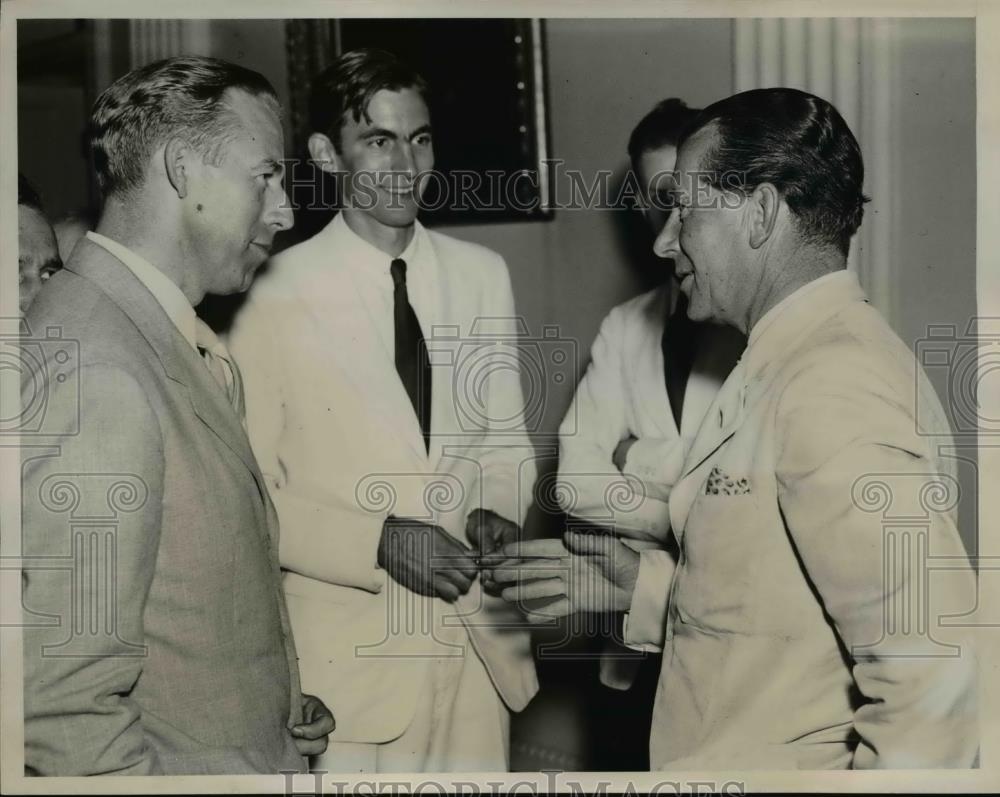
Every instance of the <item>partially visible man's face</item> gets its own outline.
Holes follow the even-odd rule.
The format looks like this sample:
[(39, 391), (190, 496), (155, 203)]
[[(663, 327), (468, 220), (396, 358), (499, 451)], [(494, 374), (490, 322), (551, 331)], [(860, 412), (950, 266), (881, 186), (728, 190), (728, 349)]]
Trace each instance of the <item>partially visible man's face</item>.
[(434, 164), (434, 157), (429, 110), (420, 93), (411, 87), (397, 91), (381, 90), (374, 94), (367, 108), (368, 119), (355, 120), (350, 112), (346, 114), (340, 131), (340, 145), (337, 151), (338, 169), (346, 173), (344, 190), (345, 208), (358, 222), (376, 227), (407, 228), (415, 222), (419, 206), (419, 199), (427, 182), (417, 177), (431, 170)]
[(637, 176), (646, 206), (644, 214), (654, 233), (658, 234), (669, 217), (669, 207), (674, 195), (676, 184), (674, 177), (677, 155), (676, 146), (666, 145), (659, 148), (645, 151), (640, 154), (637, 165)]
[(19, 278), (19, 305), (22, 315), (26, 313), (45, 282), (62, 267), (54, 233), (45, 216), (36, 209), (23, 205), (18, 205), (18, 250)]
[(189, 225), (192, 254), (201, 265), (207, 293), (226, 294), (248, 290), (256, 270), (268, 259), (275, 233), (292, 227), (294, 218), (283, 185), (283, 132), (272, 103), (239, 90), (230, 90), (227, 98), (230, 109), (238, 120), (233, 138), (222, 145), (221, 162), (199, 166), (186, 201), (185, 216)]
[(710, 126), (699, 131), (685, 142), (679, 150), (677, 164), (677, 200), (679, 207), (674, 209), (654, 245), (654, 250), (660, 257), (674, 257), (681, 289), (689, 299), (688, 315), (691, 319), (732, 324), (743, 316), (754, 291), (754, 281), (759, 275), (745, 256), (746, 231), (744, 225), (746, 201), (739, 195), (721, 191), (711, 185), (701, 168), (704, 156), (713, 143), (714, 133)]

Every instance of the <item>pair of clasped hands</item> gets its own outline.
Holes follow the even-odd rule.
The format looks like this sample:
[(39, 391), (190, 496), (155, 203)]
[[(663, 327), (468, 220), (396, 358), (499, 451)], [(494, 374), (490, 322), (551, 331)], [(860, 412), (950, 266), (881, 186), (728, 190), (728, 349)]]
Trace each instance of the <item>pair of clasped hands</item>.
[(439, 526), (392, 515), (385, 522), (378, 550), (378, 563), (392, 579), (415, 592), (453, 602), (468, 592), (478, 575), (485, 592), (515, 604), (532, 622), (546, 622), (576, 612), (627, 611), (639, 567), (639, 555), (608, 529), (586, 524), (587, 531), (567, 531), (562, 538), (522, 540), (520, 526), (490, 510), (479, 508), (468, 514), (465, 531), (469, 546), (458, 540)]

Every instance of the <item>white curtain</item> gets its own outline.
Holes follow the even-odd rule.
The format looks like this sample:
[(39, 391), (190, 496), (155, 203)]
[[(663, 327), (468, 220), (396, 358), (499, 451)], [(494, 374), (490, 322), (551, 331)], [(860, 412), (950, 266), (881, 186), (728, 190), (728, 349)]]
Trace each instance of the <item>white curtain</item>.
[(874, 18), (779, 18), (757, 19), (734, 19), (734, 88), (737, 92), (755, 88), (784, 86), (802, 89), (830, 101), (838, 109), (858, 139), (865, 162), (865, 193), (873, 199), (866, 205), (864, 221), (853, 242), (848, 266), (855, 271), (872, 302), (892, 323), (895, 319), (893, 240), (893, 177), (898, 166), (894, 153), (895, 123), (893, 111), (893, 87), (896, 81), (897, 35), (894, 20)]

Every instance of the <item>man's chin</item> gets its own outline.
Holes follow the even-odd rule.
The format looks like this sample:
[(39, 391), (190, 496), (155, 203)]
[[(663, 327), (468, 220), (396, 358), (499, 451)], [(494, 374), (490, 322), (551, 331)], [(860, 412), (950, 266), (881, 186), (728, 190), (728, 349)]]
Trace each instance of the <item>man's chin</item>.
[(704, 304), (699, 301), (699, 297), (696, 291), (684, 291), (688, 299), (687, 314), (689, 319), (698, 322), (706, 322), (711, 321), (711, 314), (707, 312)]
[(233, 295), (243, 293), (249, 290), (260, 267), (266, 261), (262, 261), (258, 264), (248, 266), (243, 272), (238, 282), (234, 279), (233, 283), (227, 286), (220, 286), (211, 292), (217, 295)]
[(413, 225), (417, 218), (419, 207), (414, 203), (408, 203), (402, 207), (382, 208), (378, 216), (380, 222), (390, 227), (401, 228), (407, 228)]

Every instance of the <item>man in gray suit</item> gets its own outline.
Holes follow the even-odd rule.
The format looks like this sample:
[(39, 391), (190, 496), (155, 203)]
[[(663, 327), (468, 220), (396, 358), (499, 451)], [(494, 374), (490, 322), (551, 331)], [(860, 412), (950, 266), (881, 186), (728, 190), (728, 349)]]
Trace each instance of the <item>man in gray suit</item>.
[[(31, 774), (252, 774), (305, 769), (303, 756), (323, 752), (334, 718), (319, 700), (302, 694), (277, 565), (277, 519), (243, 429), (241, 376), (232, 358), (192, 309), (207, 295), (244, 291), (268, 254), (274, 234), (293, 224), (282, 182), (283, 140), (275, 91), (260, 74), (214, 58), (169, 58), (126, 74), (102, 94), (92, 112), (90, 141), (105, 205), (96, 233), (89, 233), (28, 313), (28, 326), (49, 336), (35, 347), (47, 376), (44, 416), (23, 456), (23, 553), (26, 558), (24, 659), (25, 768)], [(24, 379), (25, 407), (38, 381)]]

